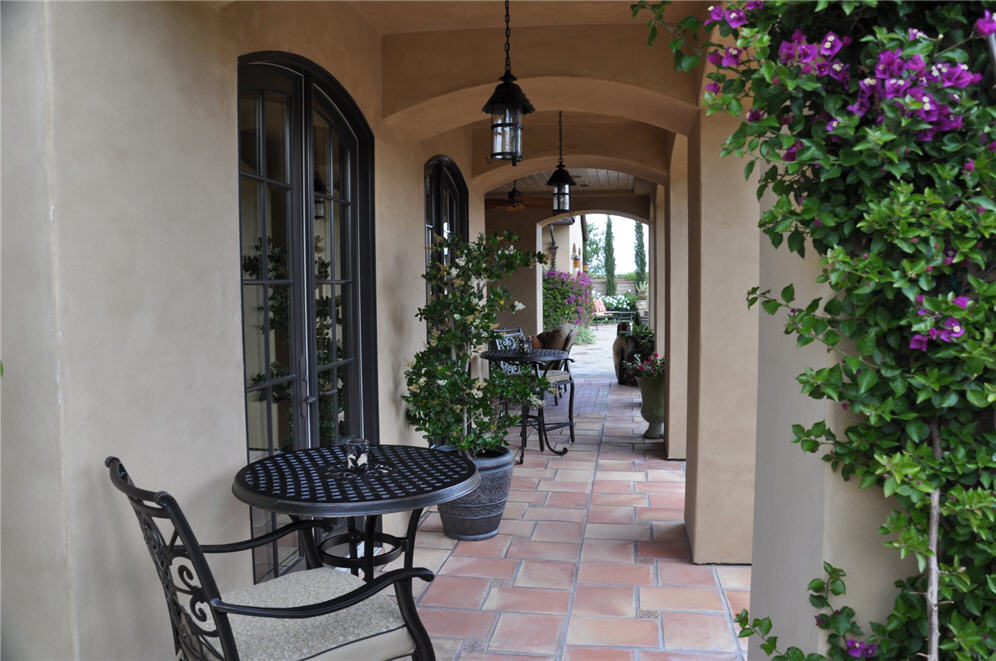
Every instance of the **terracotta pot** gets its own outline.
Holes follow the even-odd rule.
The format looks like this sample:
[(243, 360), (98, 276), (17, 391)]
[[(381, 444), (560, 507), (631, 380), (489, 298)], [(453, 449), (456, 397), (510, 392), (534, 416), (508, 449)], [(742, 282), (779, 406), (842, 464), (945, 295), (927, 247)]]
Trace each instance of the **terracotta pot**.
[(655, 439), (664, 437), (664, 425), (666, 421), (666, 398), (665, 379), (663, 375), (654, 377), (640, 377), (636, 379), (640, 389), (642, 401), (641, 406), (641, 415), (648, 423), (648, 429), (643, 433), (643, 438)]
[(497, 534), (500, 522), (509, 494), (515, 453), (508, 448), (500, 448), (473, 459), (481, 478), (481, 483), (476, 490), (458, 499), (440, 504), (438, 508), (445, 535), (451, 539), (466, 540), (480, 540), (490, 538)]

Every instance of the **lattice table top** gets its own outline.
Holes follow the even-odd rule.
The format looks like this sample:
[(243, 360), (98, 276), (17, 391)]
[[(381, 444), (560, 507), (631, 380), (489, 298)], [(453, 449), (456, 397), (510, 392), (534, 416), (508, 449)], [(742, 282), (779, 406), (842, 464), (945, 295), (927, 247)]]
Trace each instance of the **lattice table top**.
[(274, 455), (250, 463), (237, 473), (232, 489), (236, 497), (252, 505), (279, 513), (328, 517), (374, 515), (415, 509), (455, 499), (472, 491), (481, 481), (473, 463), (458, 453), (419, 447), (380, 445), (369, 447), (368, 468), (364, 473), (347, 471), (346, 447), (314, 448)]

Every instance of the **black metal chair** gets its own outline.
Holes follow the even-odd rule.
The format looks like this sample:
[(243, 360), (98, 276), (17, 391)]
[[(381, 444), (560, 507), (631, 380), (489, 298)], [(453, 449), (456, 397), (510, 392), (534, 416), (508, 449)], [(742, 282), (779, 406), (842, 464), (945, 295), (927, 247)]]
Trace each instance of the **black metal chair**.
[[(328, 566), (293, 572), (262, 583), (220, 593), (204, 554), (243, 551), (270, 543), (287, 534), (303, 533), (302, 539), (314, 540), (310, 535), (324, 526), (318, 521), (296, 521), (258, 538), (226, 544), (200, 545), (175, 499), (169, 493), (146, 491), (135, 486), (118, 458), (109, 457), (106, 461), (112, 484), (127, 496), (136, 514), (163, 588), (172, 624), (176, 658), (187, 660), (213, 659), (275, 661), (285, 659), (392, 659), (411, 655), (416, 661), (434, 661), (431, 643), (415, 609), (411, 579), (433, 580), (433, 573), (424, 567), (389, 571), (369, 582)], [(381, 591), (392, 585), (397, 603)]]

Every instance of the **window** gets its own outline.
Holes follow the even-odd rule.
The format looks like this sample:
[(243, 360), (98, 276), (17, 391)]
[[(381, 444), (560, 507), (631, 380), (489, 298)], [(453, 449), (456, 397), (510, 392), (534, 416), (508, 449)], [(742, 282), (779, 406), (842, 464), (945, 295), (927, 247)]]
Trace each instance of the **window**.
[[(446, 156), (437, 156), (426, 163), (425, 170), (425, 189), (426, 201), (425, 224), (425, 246), (426, 272), (436, 262), (446, 263), (449, 257), (443, 251), (433, 250), (435, 236), (446, 238), (456, 233), (465, 239), (469, 239), (468, 220), (468, 197), (466, 184), (457, 166)], [(427, 287), (427, 300), (431, 293)]]
[[(240, 58), (238, 99), (240, 220), (247, 445), (249, 461), (277, 452), (307, 447), (331, 446), (359, 436), (376, 443), (377, 391), (376, 386), (372, 200), (372, 135), (354, 103), (333, 78), (305, 60), (288, 54), (264, 53)], [(282, 574), (300, 558), (296, 543), (287, 540), (289, 546), (267, 548), (254, 557), (256, 579)], [(252, 511), (253, 535), (260, 535), (287, 521), (266, 511)]]

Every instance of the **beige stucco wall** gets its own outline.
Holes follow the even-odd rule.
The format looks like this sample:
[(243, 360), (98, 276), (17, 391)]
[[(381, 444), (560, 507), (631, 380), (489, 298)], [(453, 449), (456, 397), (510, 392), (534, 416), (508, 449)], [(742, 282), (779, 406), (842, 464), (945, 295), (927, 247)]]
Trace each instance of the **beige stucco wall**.
[(681, 459), (687, 456), (688, 385), (689, 281), (689, 248), (688, 241), (689, 223), (688, 138), (676, 135), (668, 185), (659, 189), (658, 206), (664, 218), (663, 231), (659, 231), (655, 245), (664, 262), (665, 286), (656, 289), (656, 297), (660, 304), (658, 318), (664, 316), (664, 335), (665, 343), (657, 345), (667, 361), (667, 384), (668, 414), (665, 444), (668, 458)]
[(689, 320), (688, 442), (685, 516), (694, 562), (750, 563), (751, 552), (757, 398), (757, 310), (747, 310), (743, 293), (758, 277), (758, 228), (759, 206), (750, 182), (743, 182), (743, 165), (740, 159), (719, 157), (722, 141), (736, 128), (737, 120), (721, 115), (706, 117), (703, 112), (689, 138)]

